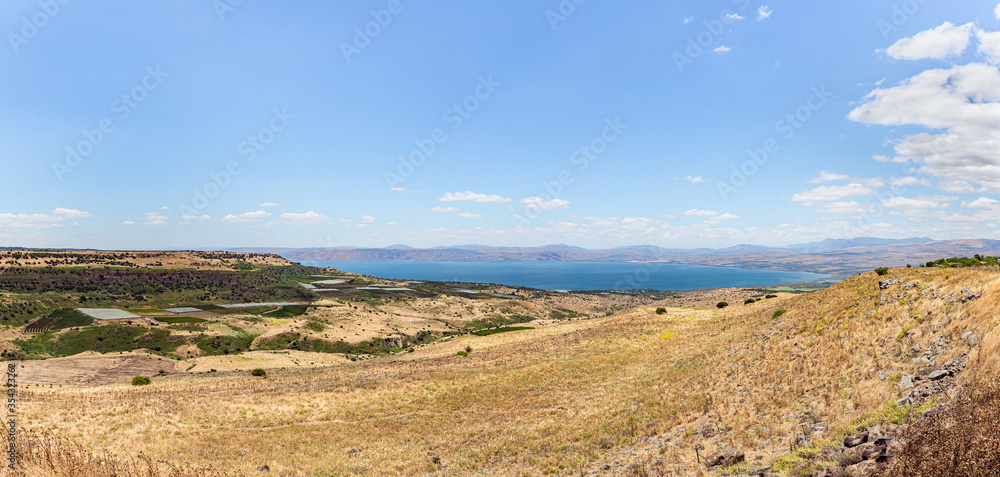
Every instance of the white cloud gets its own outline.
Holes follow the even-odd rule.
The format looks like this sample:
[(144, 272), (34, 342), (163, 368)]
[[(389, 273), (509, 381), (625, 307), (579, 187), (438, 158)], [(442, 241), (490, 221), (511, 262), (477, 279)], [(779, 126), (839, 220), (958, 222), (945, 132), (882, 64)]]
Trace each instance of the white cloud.
[(818, 208), (819, 211), (824, 213), (838, 215), (858, 215), (864, 213), (868, 213), (872, 211), (872, 207), (869, 205), (863, 205), (855, 201), (838, 201), (827, 203)]
[(504, 203), (511, 202), (512, 199), (503, 197), (498, 195), (489, 195), (477, 193), (469, 191), (463, 192), (450, 192), (443, 195), (439, 200), (448, 202), (451, 201), (473, 201), (483, 203)]
[(969, 44), (971, 33), (974, 27), (971, 23), (960, 26), (956, 26), (950, 22), (944, 22), (943, 24), (935, 28), (918, 33), (912, 37), (900, 39), (886, 50), (889, 56), (896, 59), (912, 60), (929, 59), (942, 59), (948, 56), (961, 54)]
[(820, 201), (831, 201), (853, 196), (868, 196), (876, 194), (875, 190), (858, 183), (853, 183), (841, 186), (822, 186), (812, 190), (796, 194), (789, 200), (799, 202), (804, 202), (808, 205), (813, 202)]
[(1000, 201), (985, 197), (980, 197), (980, 198), (970, 202), (968, 201), (963, 201), (961, 204), (962, 207), (974, 209), (996, 209), (1000, 205)]
[(181, 219), (186, 221), (195, 220), (211, 220), (212, 218), (211, 216), (207, 215), (196, 216), (192, 215), (187, 215), (189, 216), (182, 216)]
[(432, 212), (445, 213), (451, 213), (458, 212), (459, 209), (452, 207), (434, 207), (430, 209)]
[(249, 212), (235, 215), (231, 214), (225, 216), (220, 220), (229, 223), (247, 222), (269, 217), (273, 214), (259, 210), (254, 212)]
[(978, 53), (984, 57), (990, 64), (996, 65), (1000, 64), (1000, 32), (988, 32), (981, 30), (977, 30), (976, 34), (979, 42)]
[(758, 8), (757, 13), (757, 19), (758, 21), (770, 18), (774, 11), (766, 5), (763, 5)]
[(92, 217), (88, 212), (80, 211), (75, 209), (57, 208), (52, 210), (49, 214), (22, 214), (0, 213), (0, 229), (13, 228), (50, 228), (63, 227), (62, 222), (72, 219), (88, 218)]
[(87, 212), (81, 211), (74, 209), (56, 208), (49, 212), (54, 215), (63, 219), (68, 219), (89, 218), (93, 216)]
[(743, 20), (746, 19), (737, 13), (727, 13), (726, 15), (725, 13), (725, 18), (731, 21)]
[(541, 211), (555, 210), (559, 208), (568, 209), (570, 205), (570, 202), (562, 199), (557, 199), (547, 200), (541, 197), (529, 197), (520, 200), (520, 203), (526, 204), (526, 207), (533, 207)]
[(811, 179), (807, 182), (812, 183), (830, 182), (834, 181), (849, 180), (851, 177), (847, 175), (831, 173), (826, 171), (821, 171), (819, 176)]
[(944, 180), (935, 185), (935, 187), (943, 191), (951, 193), (969, 193), (986, 192), (987, 188), (977, 188), (968, 182), (959, 180)]
[(703, 222), (706, 224), (713, 224), (720, 223), (724, 221), (733, 220), (740, 218), (733, 214), (727, 213), (708, 218)]
[(362, 223), (369, 224), (369, 223), (373, 223), (376, 219), (375, 217), (366, 215), (362, 217)]
[(900, 139), (894, 146), (895, 156), (887, 159), (897, 162), (915, 162), (924, 164), (919, 169), (920, 173), (984, 186), (1000, 191), (1000, 69), (978, 62), (945, 69), (933, 69), (925, 71), (892, 88), (875, 90), (868, 94), (868, 101), (851, 111), (847, 117), (859, 122), (889, 126), (914, 125), (946, 131), (939, 134), (920, 133)]
[(411, 190), (401, 187), (393, 187), (389, 189), (394, 192), (409, 193), (422, 193), (426, 191), (420, 190)]
[(280, 215), (281, 219), (288, 221), (294, 224), (303, 225), (314, 225), (328, 222), (330, 218), (314, 211), (310, 211), (305, 213), (284, 213)]
[(168, 206), (164, 206), (162, 207), (161, 207), (157, 210), (167, 211), (165, 210), (170, 210), (170, 207)]
[(267, 202), (259, 204), (259, 207), (278, 207), (279, 205), (278, 203), (270, 202)]
[(938, 209), (947, 208), (948, 204), (943, 203), (925, 198), (908, 198), (899, 196), (895, 196), (881, 201), (882, 205), (888, 208), (895, 209), (917, 210)]
[(155, 213), (150, 212), (144, 215), (142, 219), (144, 221), (144, 225), (159, 226), (163, 226), (167, 224), (168, 217)]
[(135, 225), (137, 224), (133, 221), (131, 220), (127, 220), (122, 223), (125, 225)]
[(473, 213), (464, 212), (462, 213), (456, 214), (460, 217), (465, 218), (475, 218), (480, 219), (484, 218), (482, 215)]
[(695, 176), (689, 175), (684, 178), (684, 180), (693, 183), (698, 183), (709, 182), (709, 181), (699, 176)]
[(995, 9), (994, 12), (995, 17), (999, 20), (1000, 20), (1000, 4), (998, 4)]
[(698, 209), (691, 209), (680, 215), (683, 217), (710, 217), (719, 215), (719, 213), (715, 211), (702, 210)]
[(910, 176), (905, 176), (897, 178), (895, 177), (889, 179), (889, 184), (895, 187), (917, 186), (917, 185), (929, 187), (931, 185), (929, 180), (926, 178), (921, 178)]
[(683, 19), (682, 23), (684, 24), (688, 24), (692, 22), (693, 22), (694, 18), (692, 17), (687, 17)]
[(728, 47), (724, 45), (722, 45), (712, 50), (718, 53), (723, 53), (731, 51), (731, 48)]

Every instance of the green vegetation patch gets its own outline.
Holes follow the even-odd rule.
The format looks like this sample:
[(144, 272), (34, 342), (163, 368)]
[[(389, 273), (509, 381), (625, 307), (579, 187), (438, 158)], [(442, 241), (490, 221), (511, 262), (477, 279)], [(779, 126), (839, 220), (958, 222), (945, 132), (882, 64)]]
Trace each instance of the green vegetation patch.
[(479, 336), (487, 336), (495, 334), (509, 332), (526, 330), (535, 329), (532, 327), (504, 327), (500, 328), (490, 329), (474, 331), (472, 334)]
[[(258, 306), (254, 306), (233, 308), (221, 308), (211, 311), (214, 313), (222, 315), (243, 314), (248, 314), (252, 315), (263, 314), (276, 309), (277, 307), (270, 305), (262, 305)], [(267, 315), (271, 317), (275, 315)]]
[(249, 351), (252, 342), (259, 335), (245, 332), (240, 328), (240, 332), (235, 335), (212, 336), (206, 335), (199, 335), (196, 345), (205, 355), (219, 355), (238, 354), (244, 351)]
[(27, 339), (16, 340), (16, 343), (26, 355), (33, 357), (58, 357), (74, 355), (86, 351), (96, 351), (103, 353), (125, 352), (145, 348), (157, 353), (163, 354), (175, 351), (178, 346), (184, 342), (183, 338), (173, 337), (165, 330), (116, 323), (111, 325), (88, 327), (78, 330), (68, 330), (57, 337), (51, 332), (42, 333)]
[(207, 322), (208, 320), (200, 318), (183, 316), (177, 316), (175, 317), (157, 317), (153, 318), (155, 321), (172, 324), (185, 323), (198, 323)]
[(267, 314), (268, 317), (277, 318), (288, 318), (298, 316), (305, 314), (308, 310), (309, 306), (295, 305), (285, 306), (278, 310)]

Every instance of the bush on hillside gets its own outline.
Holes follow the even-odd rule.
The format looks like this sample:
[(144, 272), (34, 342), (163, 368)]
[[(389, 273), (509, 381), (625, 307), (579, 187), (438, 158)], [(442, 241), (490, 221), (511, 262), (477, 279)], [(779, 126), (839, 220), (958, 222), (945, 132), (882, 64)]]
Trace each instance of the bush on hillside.
[(775, 319), (781, 316), (786, 313), (786, 310), (784, 309), (779, 309), (775, 311), (774, 311), (772, 315), (772, 318)]
[(913, 423), (903, 437), (905, 442), (896, 461), (882, 473), (882, 477), (941, 476), (995, 476), (1000, 466), (1000, 454), (997, 450), (997, 444), (1000, 440), (1000, 427), (994, 424), (1000, 420), (1000, 383), (994, 382), (970, 384), (954, 402), (951, 410), (934, 413)]
[(144, 376), (136, 376), (132, 378), (131, 383), (134, 386), (148, 385), (151, 384), (151, 378)]
[(888, 274), (889, 270), (887, 267), (879, 267), (875, 269), (875, 271), (879, 276), (883, 276), (887, 274)]
[(253, 376), (262, 377), (266, 377), (267, 375), (266, 371), (264, 369), (260, 368), (256, 368), (252, 370), (251, 375)]
[(756, 300), (752, 298), (751, 298), (744, 300), (744, 305), (746, 305), (751, 304), (756, 302)]
[(657, 307), (655, 311), (656, 314), (661, 315), (666, 313), (667, 311), (665, 307)]
[(723, 301), (724, 302), (718, 302), (716, 306), (721, 309), (726, 307), (730, 305), (728, 303)]

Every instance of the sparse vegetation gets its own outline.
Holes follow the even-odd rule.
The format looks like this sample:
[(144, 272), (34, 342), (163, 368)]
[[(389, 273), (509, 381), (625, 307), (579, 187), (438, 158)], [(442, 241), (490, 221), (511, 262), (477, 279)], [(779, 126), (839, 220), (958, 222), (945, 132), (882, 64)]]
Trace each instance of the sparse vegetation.
[(889, 268), (885, 267), (879, 267), (875, 269), (875, 271), (879, 276), (883, 276), (889, 273)]
[(151, 383), (151, 378), (144, 376), (134, 376), (131, 381), (131, 385), (135, 386), (139, 386), (148, 385)]
[(779, 310), (775, 310), (772, 314), (772, 319), (775, 319), (781, 316), (787, 312), (787, 310), (783, 309), (777, 309)]
[(726, 307), (730, 305), (727, 302), (723, 301), (716, 304), (716, 306), (717, 308), (721, 309)]
[(252, 370), (251, 375), (257, 377), (266, 377), (267, 375), (266, 371), (262, 368), (256, 368)]
[(657, 315), (661, 315), (667, 313), (667, 311), (665, 307), (657, 307), (655, 311), (655, 312)]

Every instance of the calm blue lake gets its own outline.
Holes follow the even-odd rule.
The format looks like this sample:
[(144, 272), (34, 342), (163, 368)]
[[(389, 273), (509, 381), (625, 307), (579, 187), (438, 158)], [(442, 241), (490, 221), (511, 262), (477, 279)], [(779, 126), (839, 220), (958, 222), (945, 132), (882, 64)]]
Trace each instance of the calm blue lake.
[(302, 261), (304, 265), (335, 268), (345, 271), (389, 279), (492, 283), (550, 290), (598, 290), (639, 288), (643, 289), (684, 290), (723, 287), (754, 287), (820, 280), (829, 276), (811, 273), (757, 270), (678, 264), (595, 262), (504, 261), (496, 262), (384, 261)]

